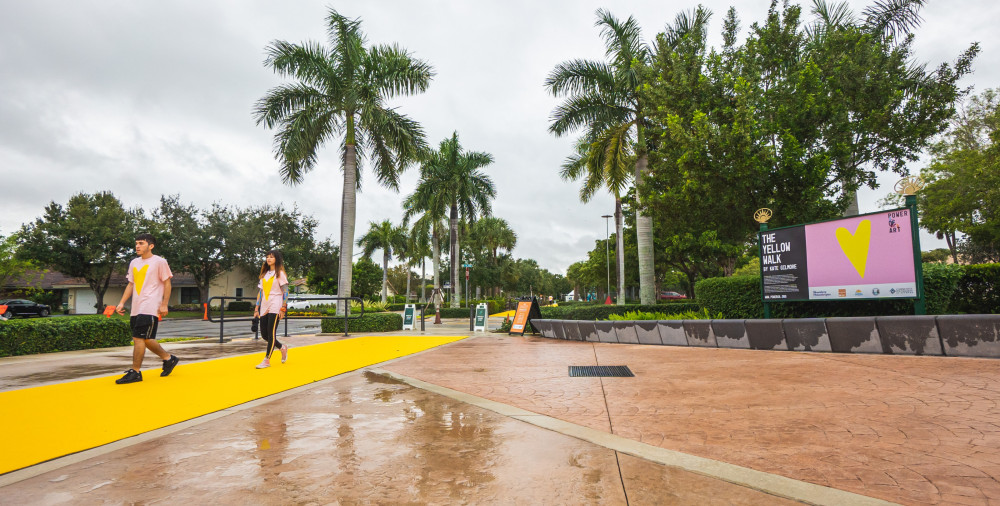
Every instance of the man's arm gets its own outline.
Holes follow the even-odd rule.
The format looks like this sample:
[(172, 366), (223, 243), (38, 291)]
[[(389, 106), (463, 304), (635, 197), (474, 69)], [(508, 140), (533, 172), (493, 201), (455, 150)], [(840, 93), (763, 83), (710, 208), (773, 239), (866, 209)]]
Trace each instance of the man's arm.
[(116, 312), (121, 315), (124, 315), (124, 303), (131, 297), (133, 290), (134, 282), (129, 282), (121, 299), (119, 303), (116, 308)]
[(163, 282), (164, 286), (164, 294), (158, 311), (158, 315), (162, 318), (168, 314), (168, 304), (172, 288), (172, 283), (170, 278), (169, 278)]

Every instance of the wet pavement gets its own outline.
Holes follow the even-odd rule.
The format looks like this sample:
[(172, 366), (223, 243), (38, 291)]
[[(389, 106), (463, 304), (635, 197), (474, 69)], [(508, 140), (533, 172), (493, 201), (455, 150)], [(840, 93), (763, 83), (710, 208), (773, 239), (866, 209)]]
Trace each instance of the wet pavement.
[(360, 372), (329, 380), (325, 384), (246, 410), (39, 475), (0, 489), (0, 504), (88, 504), (124, 502), (218, 504), (793, 504), (780, 498), (625, 455), (421, 390), (370, 372)]
[[(817, 501), (804, 492), (843, 491), (905, 504), (1000, 504), (1000, 360), (779, 352), (592, 343), (482, 335), (313, 384), (152, 433), (0, 477), (0, 504), (162, 502), (296, 504), (785, 504), (788, 498), (827, 504), (864, 503), (850, 494)], [(128, 367), (130, 348), (0, 359), (0, 390), (103, 374)], [(262, 350), (263, 343), (237, 340), (226, 343), (168, 343), (164, 346), (191, 361)], [(568, 365), (628, 365), (635, 378), (569, 378)], [(428, 335), (469, 335), (466, 320), (428, 328)], [(334, 340), (341, 336), (298, 336), (287, 338), (292, 346)], [(767, 487), (769, 476), (781, 486)]]

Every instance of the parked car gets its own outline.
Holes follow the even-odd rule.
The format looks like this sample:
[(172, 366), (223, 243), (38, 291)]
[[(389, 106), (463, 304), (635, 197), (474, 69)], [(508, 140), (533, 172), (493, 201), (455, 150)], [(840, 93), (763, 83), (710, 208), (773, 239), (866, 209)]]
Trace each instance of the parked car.
[(287, 304), (288, 309), (293, 310), (298, 310), (307, 309), (311, 308), (311, 304), (309, 300), (299, 300), (295, 301), (292, 301)]
[(671, 291), (661, 291), (659, 298), (665, 300), (672, 300), (687, 299), (686, 295), (677, 292)]
[(7, 305), (7, 310), (2, 314), (6, 318), (11, 318), (15, 316), (20, 316), (25, 317), (35, 315), (42, 317), (46, 317), (51, 314), (51, 310), (50, 306), (33, 302), (28, 300), (20, 299), (9, 299), (5, 300), (0, 300), (0, 306)]

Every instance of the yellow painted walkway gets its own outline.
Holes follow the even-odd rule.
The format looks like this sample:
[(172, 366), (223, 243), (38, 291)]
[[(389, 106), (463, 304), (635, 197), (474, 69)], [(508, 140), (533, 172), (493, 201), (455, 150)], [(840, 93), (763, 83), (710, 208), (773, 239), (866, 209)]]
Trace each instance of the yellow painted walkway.
[(254, 369), (262, 357), (261, 352), (188, 364), (182, 361), (168, 378), (159, 377), (160, 368), (143, 370), (143, 382), (124, 385), (115, 384), (118, 375), (4, 392), (0, 392), (0, 433), (5, 434), (0, 452), (0, 474), (133, 436), (347, 372), (459, 340), (465, 336), (367, 336), (294, 348), (289, 351), (288, 363), (281, 364), (279, 351), (272, 354), (272, 367), (261, 370)]

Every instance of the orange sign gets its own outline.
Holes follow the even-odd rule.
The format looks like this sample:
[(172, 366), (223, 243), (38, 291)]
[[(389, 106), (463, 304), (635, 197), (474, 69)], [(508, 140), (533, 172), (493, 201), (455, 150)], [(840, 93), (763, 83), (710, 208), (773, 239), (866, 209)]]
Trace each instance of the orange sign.
[(516, 311), (510, 332), (511, 333), (524, 333), (532, 303), (531, 301), (522, 301), (518, 303)]
[(1, 315), (7, 312), (8, 306), (6, 305), (0, 305), (0, 315)]
[(103, 313), (106, 317), (110, 318), (114, 313), (116, 311), (116, 307), (114, 306), (107, 305)]

